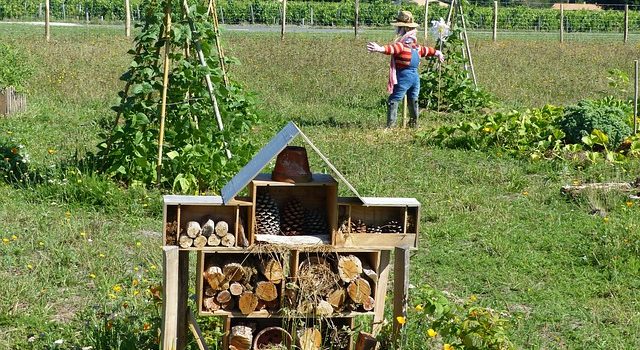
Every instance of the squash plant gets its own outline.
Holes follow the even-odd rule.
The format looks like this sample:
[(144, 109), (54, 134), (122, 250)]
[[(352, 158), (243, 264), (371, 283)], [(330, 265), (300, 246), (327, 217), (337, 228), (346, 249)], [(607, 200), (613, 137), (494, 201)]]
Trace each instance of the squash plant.
[[(256, 149), (250, 137), (252, 128), (258, 121), (252, 98), (235, 81), (225, 86), (214, 43), (215, 32), (204, 7), (190, 7), (190, 17), (195, 25), (195, 32), (191, 31), (187, 17), (181, 13), (181, 1), (173, 1), (173, 21), (169, 37), (172, 48), (164, 139), (162, 177), (158, 185), (178, 192), (189, 193), (218, 189), (248, 161)], [(148, 5), (143, 28), (135, 40), (135, 48), (129, 51), (133, 59), (128, 69), (120, 78), (128, 84), (119, 94), (122, 102), (113, 109), (122, 116), (119, 122), (101, 134), (102, 139), (97, 156), (107, 174), (124, 183), (150, 185), (156, 183), (156, 171), (163, 71), (162, 62), (164, 18), (162, 5), (152, 0)], [(213, 108), (204, 79), (206, 73), (210, 74), (225, 128), (223, 132), (218, 129)], [(208, 67), (200, 66), (195, 50), (194, 40), (200, 41)], [(232, 158), (228, 159), (225, 153), (227, 148), (232, 152)]]

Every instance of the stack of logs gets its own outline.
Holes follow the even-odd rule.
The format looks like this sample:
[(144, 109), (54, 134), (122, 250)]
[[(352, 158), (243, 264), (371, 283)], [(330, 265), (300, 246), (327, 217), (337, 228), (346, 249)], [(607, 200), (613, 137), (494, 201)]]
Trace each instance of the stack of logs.
[(377, 273), (354, 255), (339, 255), (336, 264), (331, 264), (322, 258), (311, 258), (301, 263), (298, 272), (296, 285), (287, 284), (285, 292), (287, 302), (294, 307), (301, 314), (314, 314), (318, 316), (330, 316), (336, 313), (354, 311), (372, 311), (375, 304), (373, 294), (378, 278)]
[(203, 276), (207, 283), (203, 284), (204, 290), (203, 306), (207, 310), (213, 312), (220, 310), (229, 311), (239, 310), (242, 314), (247, 315), (253, 312), (265, 309), (275, 311), (279, 308), (279, 293), (284, 276), (283, 266), (275, 257), (265, 257), (261, 260), (259, 255), (243, 255), (242, 264), (237, 262), (230, 262), (219, 264), (207, 264)]
[(187, 248), (191, 247), (202, 248), (206, 246), (210, 246), (214, 247), (219, 246), (232, 247), (235, 245), (236, 241), (235, 235), (229, 231), (229, 226), (226, 221), (220, 220), (218, 222), (208, 219), (202, 226), (196, 221), (188, 221), (186, 228), (185, 233), (181, 233), (178, 240), (178, 243), (181, 248)]

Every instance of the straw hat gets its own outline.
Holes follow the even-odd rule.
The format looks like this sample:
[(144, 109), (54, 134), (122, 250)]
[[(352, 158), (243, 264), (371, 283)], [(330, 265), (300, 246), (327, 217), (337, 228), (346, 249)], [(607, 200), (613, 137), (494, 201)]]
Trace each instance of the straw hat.
[(404, 27), (415, 28), (419, 26), (418, 24), (414, 22), (413, 16), (411, 12), (407, 11), (400, 11), (396, 19), (396, 22), (392, 22), (391, 25), (393, 26), (400, 27)]

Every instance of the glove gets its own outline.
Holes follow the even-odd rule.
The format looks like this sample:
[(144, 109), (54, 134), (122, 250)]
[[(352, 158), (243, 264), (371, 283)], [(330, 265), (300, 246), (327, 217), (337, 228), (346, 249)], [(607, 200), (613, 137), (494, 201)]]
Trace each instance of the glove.
[(381, 46), (374, 42), (369, 42), (367, 45), (367, 50), (370, 52), (384, 52), (384, 48)]
[(445, 59), (444, 55), (440, 50), (436, 50), (434, 54), (435, 58), (436, 56), (440, 62), (443, 63)]

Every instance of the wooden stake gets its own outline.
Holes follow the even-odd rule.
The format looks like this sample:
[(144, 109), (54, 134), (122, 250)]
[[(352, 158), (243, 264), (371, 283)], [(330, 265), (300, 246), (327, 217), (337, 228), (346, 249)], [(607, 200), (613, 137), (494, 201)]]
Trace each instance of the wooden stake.
[(225, 236), (221, 238), (221, 245), (227, 247), (232, 247), (236, 244), (235, 243), (236, 240), (234, 235), (230, 233), (229, 233), (225, 235)]
[(406, 95), (405, 96), (403, 99), (403, 114), (402, 127), (405, 128), (407, 127), (408, 117), (408, 99)]
[(638, 133), (638, 107), (639, 85), (639, 61), (635, 59), (634, 64), (635, 62), (634, 95), (634, 134)]
[(464, 40), (467, 58), (468, 58), (470, 70), (473, 81), (475, 87), (477, 87), (477, 81), (472, 57), (471, 53), (465, 19), (462, 6), (462, 2), (458, 0), (457, 4), (460, 15), (461, 20), (463, 29), (462, 28), (462, 33)]
[(157, 172), (156, 182), (159, 186), (161, 182), (164, 135), (167, 101), (167, 96), (169, 80), (170, 60), (169, 55), (171, 48), (170, 32), (171, 28), (171, 0), (165, 0), (165, 8), (164, 39), (165, 41), (163, 67), (163, 84), (161, 104), (158, 149), (158, 154), (156, 170)]
[(232, 282), (229, 288), (229, 292), (234, 296), (240, 296), (244, 292), (244, 288), (243, 285), (237, 282), (234, 282), (233, 284)]
[(343, 306), (346, 298), (346, 294), (344, 289), (341, 287), (332, 292), (328, 295), (327, 300), (335, 309), (341, 309)]
[(628, 41), (629, 23), (629, 5), (627, 4), (625, 4), (624, 21), (624, 40), (623, 38), (625, 45)]
[(221, 268), (217, 266), (210, 266), (203, 272), (203, 276), (208, 282), (210, 287), (214, 290), (221, 290), (223, 285), (227, 282), (226, 276), (223, 273)]
[(560, 42), (563, 43), (564, 41), (564, 6), (561, 2), (560, 7)]
[(193, 239), (186, 235), (180, 235), (178, 242), (179, 246), (182, 248), (188, 248), (192, 246), (193, 244)]
[(359, 19), (359, 4), (360, 6), (359, 0), (355, 0), (355, 4), (354, 21), (354, 35), (357, 39), (358, 35)]
[(285, 33), (286, 27), (286, 17), (287, 1), (285, 0), (282, 1), (281, 24), (281, 40), (284, 40)]
[(498, 15), (498, 1), (494, 1), (493, 4), (493, 34), (492, 39), (493, 37), (493, 42), (496, 42), (497, 40), (497, 35)]
[(230, 292), (228, 290), (224, 290), (222, 291), (221, 291), (217, 294), (216, 299), (221, 305), (226, 304), (228, 304), (231, 300), (232, 296)]
[(221, 244), (221, 240), (217, 235), (213, 234), (208, 237), (207, 244), (209, 246), (218, 246)]
[(192, 311), (190, 310), (189, 309), (188, 322), (189, 328), (191, 331), (200, 350), (208, 350), (206, 343), (199, 326)]
[(218, 52), (220, 68), (221, 68), (223, 74), (223, 78), (225, 85), (225, 87), (229, 87), (229, 79), (227, 73), (226, 64), (224, 58), (225, 57), (223, 48), (222, 47), (220, 37), (219, 25), (216, 8), (216, 4), (215, 0), (209, 0), (209, 6), (208, 4), (209, 14), (212, 16), (215, 36), (215, 40), (216, 46)]
[(209, 219), (204, 223), (206, 224), (202, 225), (201, 232), (202, 235), (208, 238), (212, 235), (214, 234), (215, 228), (215, 223), (213, 220)]
[(428, 19), (429, 5), (429, 0), (426, 0), (425, 3), (424, 22), (424, 41), (425, 47), (427, 44), (428, 37), (429, 23)]
[(130, 0), (125, 0), (125, 33), (126, 37), (130, 37), (131, 35), (131, 15)]
[(193, 246), (197, 248), (202, 248), (206, 246), (208, 241), (207, 237), (200, 235), (193, 239)]
[(45, 34), (46, 42), (50, 42), (50, 0), (45, 0)]

